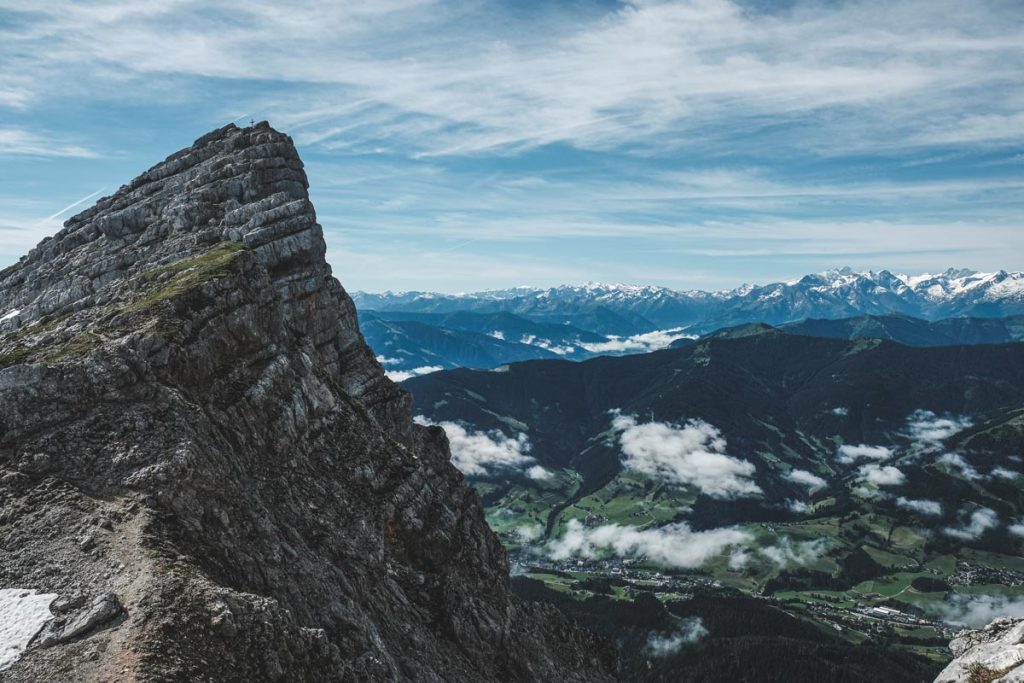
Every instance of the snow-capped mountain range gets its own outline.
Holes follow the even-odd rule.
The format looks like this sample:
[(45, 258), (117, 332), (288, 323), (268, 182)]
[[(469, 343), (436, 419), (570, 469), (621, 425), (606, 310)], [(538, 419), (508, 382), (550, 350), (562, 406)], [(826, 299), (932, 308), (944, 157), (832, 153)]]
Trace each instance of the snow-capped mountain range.
[(909, 276), (884, 270), (861, 272), (842, 268), (766, 285), (745, 285), (728, 291), (677, 291), (665, 287), (592, 283), (546, 288), (521, 287), (460, 294), (421, 292), (354, 293), (353, 297), (358, 307), (365, 310), (446, 313), (455, 311), (508, 312), (546, 322), (566, 323), (607, 334), (634, 334), (673, 327), (686, 327), (696, 333), (749, 322), (779, 324), (807, 318), (840, 318), (866, 314), (901, 314), (928, 319), (963, 316), (994, 317), (1024, 313), (1024, 273), (1002, 271), (986, 273), (952, 268), (940, 273)]

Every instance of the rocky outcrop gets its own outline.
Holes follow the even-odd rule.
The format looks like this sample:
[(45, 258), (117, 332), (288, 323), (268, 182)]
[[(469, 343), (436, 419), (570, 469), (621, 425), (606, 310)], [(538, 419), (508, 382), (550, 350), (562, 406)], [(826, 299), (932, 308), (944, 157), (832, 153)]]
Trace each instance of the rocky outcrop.
[(982, 629), (961, 631), (950, 643), (950, 649), (955, 659), (936, 677), (936, 683), (1015, 683), (1024, 681), (1024, 619), (999, 618)]
[(519, 601), (509, 593), (507, 557), (484, 519), (478, 498), (451, 465), (443, 431), (412, 424), (407, 394), (387, 379), (359, 334), (352, 302), (330, 271), (301, 161), (289, 138), (264, 124), (242, 129), (231, 126), (211, 132), (67, 223), (0, 276), (0, 586), (59, 594), (51, 609), (55, 616), (20, 659), (0, 675), (6, 680), (195, 681), (364, 681), (606, 680), (615, 666), (613, 650), (548, 607)]

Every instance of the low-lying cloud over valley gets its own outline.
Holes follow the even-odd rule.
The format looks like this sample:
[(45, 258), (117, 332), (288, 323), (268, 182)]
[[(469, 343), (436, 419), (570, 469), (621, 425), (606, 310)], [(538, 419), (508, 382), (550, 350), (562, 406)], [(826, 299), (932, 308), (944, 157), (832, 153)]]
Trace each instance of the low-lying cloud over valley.
[(579, 557), (593, 559), (610, 554), (619, 557), (644, 557), (661, 564), (681, 568), (693, 568), (701, 566), (712, 557), (724, 553), (727, 548), (753, 541), (751, 533), (735, 528), (725, 528), (694, 532), (687, 523), (682, 522), (651, 529), (641, 529), (613, 524), (587, 528), (578, 520), (574, 519), (569, 521), (561, 538), (550, 541), (547, 547), (548, 555), (557, 560)]
[(452, 462), (466, 476), (481, 476), (492, 475), (504, 470), (525, 470), (525, 474), (534, 479), (543, 479), (550, 475), (544, 468), (535, 465), (535, 459), (527, 453), (532, 449), (527, 434), (519, 433), (514, 437), (510, 437), (497, 430), (489, 432), (471, 430), (459, 424), (448, 421), (435, 423), (423, 416), (415, 416), (417, 424), (443, 427), (451, 446)]
[(693, 485), (707, 495), (718, 498), (729, 498), (758, 494), (762, 490), (752, 479), (756, 469), (752, 463), (726, 454), (727, 443), (719, 430), (709, 423), (696, 419), (679, 425), (663, 422), (639, 423), (636, 418), (615, 412), (612, 424), (614, 430), (619, 432), (619, 442), (624, 457), (623, 466), (659, 480), (682, 486)]

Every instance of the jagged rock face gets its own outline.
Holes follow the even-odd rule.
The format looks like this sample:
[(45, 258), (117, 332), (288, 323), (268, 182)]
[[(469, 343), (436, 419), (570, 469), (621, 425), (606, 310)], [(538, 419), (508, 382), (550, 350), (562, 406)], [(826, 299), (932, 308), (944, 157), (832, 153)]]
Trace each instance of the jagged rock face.
[(955, 658), (936, 678), (936, 683), (1016, 683), (1024, 681), (1024, 619), (1001, 618), (994, 621), (983, 629), (962, 631), (950, 642), (950, 649)]
[(19, 661), (0, 674), (5, 680), (200, 681), (410, 680), (415, 681), (549, 680), (598, 681), (610, 678), (615, 658), (610, 646), (578, 629), (550, 607), (521, 603), (509, 593), (506, 554), (486, 525), (478, 499), (451, 464), (443, 431), (412, 425), (407, 394), (387, 380), (359, 334), (351, 301), (330, 272), (301, 161), (288, 137), (261, 123), (251, 128), (227, 127), (207, 135), (78, 216), (0, 277), (0, 588), (27, 588), (60, 595), (50, 608), (54, 615)]

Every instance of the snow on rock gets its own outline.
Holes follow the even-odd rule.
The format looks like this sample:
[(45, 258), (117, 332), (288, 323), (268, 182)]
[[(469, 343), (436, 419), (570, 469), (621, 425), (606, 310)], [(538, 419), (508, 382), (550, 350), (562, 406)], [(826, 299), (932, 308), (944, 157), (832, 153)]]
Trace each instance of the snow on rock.
[(6, 321), (11, 319), (15, 317), (22, 312), (18, 309), (13, 309), (0, 317), (0, 322)]
[(20, 589), (0, 589), (0, 670), (7, 668), (19, 658), (30, 642), (52, 616), (48, 607), (58, 596), (54, 594), (40, 594), (32, 590)]
[(1004, 618), (997, 619), (982, 629), (961, 631), (951, 642), (949, 647), (955, 658), (936, 678), (935, 683), (969, 683), (979, 680), (1007, 683), (1016, 683), (1024, 681), (1024, 619)]

